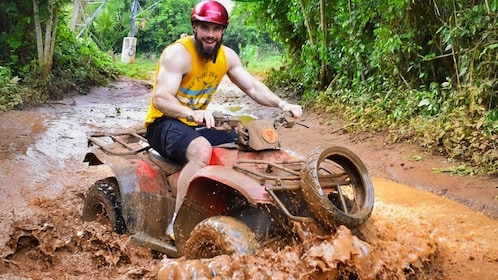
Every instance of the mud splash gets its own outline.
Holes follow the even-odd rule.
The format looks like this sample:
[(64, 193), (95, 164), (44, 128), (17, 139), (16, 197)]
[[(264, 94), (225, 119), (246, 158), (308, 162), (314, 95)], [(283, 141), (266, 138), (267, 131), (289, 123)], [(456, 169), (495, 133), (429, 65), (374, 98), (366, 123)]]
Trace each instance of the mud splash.
[(126, 235), (118, 236), (109, 227), (93, 222), (85, 223), (80, 219), (79, 206), (82, 193), (69, 193), (57, 199), (60, 204), (55, 204), (50, 200), (41, 200), (36, 202), (36, 206), (50, 214), (35, 216), (29, 220), (17, 221), (3, 252), (3, 271), (10, 271), (12, 277), (25, 277), (29, 279), (204, 279), (428, 279), (438, 279), (441, 258), (445, 251), (445, 244), (432, 233), (425, 232), (424, 228), (411, 225), (406, 228), (384, 221), (377, 213), (361, 231), (361, 236), (366, 240), (361, 240), (346, 227), (340, 226), (334, 235), (315, 237), (304, 243), (297, 243), (279, 250), (262, 248), (255, 255), (243, 256), (220, 256), (210, 259), (193, 260), (164, 258), (160, 261), (155, 254), (146, 249), (133, 246)]
[(76, 206), (81, 204), (81, 194), (75, 193), (66, 193), (64, 197), (59, 197), (56, 204), (51, 200), (42, 199), (35, 201), (33, 206), (39, 208), (38, 213), (51, 213), (42, 215), (34, 215), (28, 219), (16, 221), (13, 225), (13, 230), (8, 241), (2, 251), (3, 266), (0, 271), (9, 271), (2, 279), (18, 279), (22, 276), (31, 279), (153, 279), (158, 269), (154, 266), (153, 256), (149, 250), (131, 245), (128, 237), (115, 234), (110, 228), (98, 223), (84, 223), (81, 219), (80, 209)]
[(335, 234), (330, 236), (316, 237), (310, 241), (303, 244), (295, 244), (276, 251), (269, 249), (262, 249), (254, 255), (244, 256), (219, 256), (211, 259), (191, 260), (166, 258), (162, 260), (162, 266), (158, 273), (158, 279), (164, 280), (173, 279), (422, 279), (430, 275), (434, 280), (434, 270), (438, 269), (437, 260), (441, 253), (441, 245), (433, 238), (428, 238), (424, 234), (411, 236), (402, 240), (377, 240), (369, 244), (356, 236), (346, 227), (340, 226)]

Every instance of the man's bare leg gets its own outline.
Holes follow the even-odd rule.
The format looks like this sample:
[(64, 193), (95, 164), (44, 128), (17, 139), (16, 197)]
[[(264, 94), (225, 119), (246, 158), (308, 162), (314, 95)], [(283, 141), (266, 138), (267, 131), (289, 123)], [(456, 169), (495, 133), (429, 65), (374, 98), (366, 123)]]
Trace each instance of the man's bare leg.
[(211, 156), (212, 150), (212, 146), (206, 138), (202, 137), (197, 137), (189, 144), (187, 148), (186, 155), (187, 164), (183, 168), (178, 179), (175, 209), (172, 220), (168, 227), (166, 231), (167, 235), (174, 240), (173, 224), (174, 224), (177, 214), (184, 200), (188, 187), (189, 182), (196, 172), (209, 164)]

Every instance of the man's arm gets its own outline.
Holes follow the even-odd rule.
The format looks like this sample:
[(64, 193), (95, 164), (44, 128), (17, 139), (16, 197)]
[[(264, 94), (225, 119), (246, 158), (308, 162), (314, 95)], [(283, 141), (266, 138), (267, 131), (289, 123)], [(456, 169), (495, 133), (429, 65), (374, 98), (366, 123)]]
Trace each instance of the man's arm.
[(204, 110), (193, 110), (188, 107), (181, 104), (176, 97), (176, 94), (182, 81), (183, 76), (187, 74), (191, 69), (191, 57), (187, 50), (180, 44), (174, 44), (164, 50), (159, 61), (159, 66), (156, 84), (156, 88), (152, 98), (155, 107), (161, 111), (166, 116), (174, 118), (184, 118), (190, 115), (196, 123), (203, 123), (210, 129), (214, 124), (214, 119), (211, 113)]
[(228, 62), (228, 72), (227, 74), (231, 81), (241, 89), (245, 93), (259, 104), (261, 105), (273, 107), (278, 107), (283, 110), (287, 111), (291, 111), (293, 115), (297, 117), (301, 116), (302, 112), (302, 106), (290, 104), (280, 98), (276, 95), (264, 84), (258, 80), (249, 73), (243, 67), (239, 57), (232, 49), (225, 47), (225, 51)]
[(174, 118), (185, 117), (191, 113), (191, 109), (182, 105), (175, 96), (180, 86), (184, 74), (188, 73), (190, 70), (190, 56), (183, 46), (180, 44), (174, 44), (163, 51), (159, 60), (159, 67), (156, 79), (156, 87), (152, 99), (154, 106), (162, 112), (166, 116)]

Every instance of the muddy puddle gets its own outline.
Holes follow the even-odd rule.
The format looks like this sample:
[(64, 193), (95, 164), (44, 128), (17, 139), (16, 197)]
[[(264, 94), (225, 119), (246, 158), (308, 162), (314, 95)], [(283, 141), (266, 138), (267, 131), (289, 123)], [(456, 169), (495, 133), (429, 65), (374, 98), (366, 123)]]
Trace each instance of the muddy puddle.
[(316, 236), (303, 243), (297, 243), (278, 250), (261, 248), (254, 256), (219, 256), (212, 259), (193, 260), (173, 259), (153, 254), (149, 250), (132, 245), (126, 235), (120, 236), (114, 233), (108, 228), (95, 222), (83, 223), (80, 217), (80, 194), (67, 192), (64, 198), (59, 197), (56, 204), (51, 200), (39, 200), (35, 202), (40, 211), (46, 213), (33, 219), (15, 221), (12, 226), (13, 230), (3, 252), (3, 263), (4, 279), (17, 279), (23, 277), (30, 279), (427, 279), (440, 279), (440, 264), (446, 247), (433, 232), (427, 231), (418, 225), (406, 224), (406, 228), (394, 223), (383, 221), (377, 209), (369, 224), (363, 229), (363, 240), (354, 235), (350, 230), (344, 227), (339, 227), (336, 233), (326, 236)]
[[(372, 218), (358, 231), (352, 232), (348, 228), (340, 227), (329, 235), (315, 237), (278, 249), (262, 248), (253, 256), (220, 256), (212, 259), (192, 260), (168, 258), (158, 253), (132, 245), (128, 235), (116, 235), (106, 226), (93, 222), (84, 222), (81, 217), (83, 199), (89, 186), (97, 180), (107, 177), (110, 171), (104, 167), (91, 168), (82, 162), (87, 149), (87, 135), (96, 132), (115, 132), (141, 125), (148, 103), (149, 86), (123, 79), (112, 87), (95, 89), (90, 95), (76, 96), (34, 109), (1, 113), (0, 168), (0, 185), (2, 193), (0, 204), (0, 279), (469, 279), (498, 279), (497, 222), (449, 200), (379, 178), (374, 178), (376, 199)], [(243, 114), (263, 117), (273, 114), (272, 110), (257, 112), (247, 99), (224, 97), (237, 93), (231, 85), (223, 84), (220, 90), (219, 107), (234, 111), (234, 105)], [(314, 135), (304, 135), (301, 131), (292, 136), (298, 142)], [(309, 143), (291, 148), (300, 151), (313, 149)]]

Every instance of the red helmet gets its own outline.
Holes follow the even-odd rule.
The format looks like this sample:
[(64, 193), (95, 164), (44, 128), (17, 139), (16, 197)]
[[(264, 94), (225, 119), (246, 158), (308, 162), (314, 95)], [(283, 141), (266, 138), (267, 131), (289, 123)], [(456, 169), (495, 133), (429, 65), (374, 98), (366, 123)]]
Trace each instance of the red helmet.
[(208, 22), (218, 24), (227, 27), (229, 23), (228, 17), (228, 13), (225, 7), (220, 3), (216, 1), (212, 0), (208, 0), (197, 3), (194, 7), (192, 11), (191, 18), (192, 23), (197, 21)]

